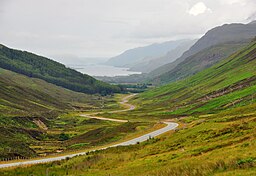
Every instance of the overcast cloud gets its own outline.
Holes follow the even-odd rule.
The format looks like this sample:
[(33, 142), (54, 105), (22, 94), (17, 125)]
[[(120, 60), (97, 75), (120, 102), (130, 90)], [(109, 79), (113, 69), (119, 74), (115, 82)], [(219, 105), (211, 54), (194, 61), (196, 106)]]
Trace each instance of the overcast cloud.
[(63, 56), (94, 57), (110, 57), (118, 54), (124, 50), (135, 47), (157, 42), (186, 38), (195, 38), (201, 36), (208, 30), (213, 27), (226, 23), (239, 22), (246, 23), (255, 18), (256, 0), (0, 0), (0, 42), (11, 47), (31, 51), (45, 56), (59, 58)]

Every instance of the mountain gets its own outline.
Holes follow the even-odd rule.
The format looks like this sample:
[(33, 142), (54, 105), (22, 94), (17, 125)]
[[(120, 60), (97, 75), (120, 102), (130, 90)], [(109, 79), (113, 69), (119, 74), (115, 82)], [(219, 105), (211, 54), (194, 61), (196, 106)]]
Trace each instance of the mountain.
[[(158, 76), (156, 76), (156, 75), (160, 74), (156, 72), (157, 70), (151, 73), (150, 72), (151, 76), (155, 78), (150, 81), (156, 84), (160, 84), (164, 83), (173, 82), (177, 80), (183, 79), (200, 71), (211, 66), (226, 57), (227, 57), (242, 48), (247, 45), (249, 41), (242, 41), (240, 42), (233, 42), (222, 44), (217, 45), (204, 49), (201, 51), (191, 56), (190, 56), (169, 71)], [(161, 71), (166, 68), (166, 70), (170, 69), (169, 65), (167, 65), (163, 67), (162, 66)]]
[(105, 64), (120, 67), (125, 67), (129, 68), (135, 64), (143, 60), (150, 60), (157, 57), (163, 56), (169, 51), (175, 48), (185, 40), (179, 40), (177, 41), (170, 41), (162, 43), (158, 43), (143, 47), (136, 48), (128, 50), (119, 55), (109, 59)]
[(40, 56), (24, 51), (17, 50), (11, 49), (3, 45), (0, 45), (0, 67), (9, 70), (31, 77), (35, 78), (39, 78), (44, 80), (50, 83), (72, 90), (80, 92), (92, 94), (95, 93), (107, 94), (120, 91), (120, 88), (97, 80), (93, 78), (88, 75), (83, 74), (72, 69), (65, 67), (64, 65), (44, 57)]
[(252, 101), (256, 101), (251, 97), (255, 96), (256, 84), (256, 40), (248, 46), (225, 59), (219, 62), (213, 66), (185, 79), (177, 81), (141, 94), (138, 100), (144, 104), (140, 106), (150, 110), (154, 105), (154, 111), (164, 112), (163, 114), (181, 114), (208, 113), (215, 113), (219, 111), (234, 107), (246, 105)]
[(149, 59), (145, 59), (136, 63), (133, 64), (130, 68), (131, 71), (137, 71), (145, 73), (147, 73), (161, 66), (174, 61), (178, 58), (193, 45), (196, 41), (197, 40), (187, 40), (181, 43), (177, 46), (169, 51), (168, 52), (166, 55), (160, 57)]
[[(222, 26), (217, 27), (210, 30), (201, 38), (187, 51), (179, 58), (173, 62), (165, 65), (156, 69), (149, 73), (150, 77), (155, 77), (152, 81), (164, 83), (175, 80), (181, 79), (189, 75), (191, 75), (201, 70), (210, 66), (220, 60), (226, 57), (231, 53), (237, 51), (237, 49), (241, 48), (253, 38), (256, 36), (256, 24), (252, 22), (248, 24), (226, 24)], [(191, 73), (190, 68), (193, 67), (193, 71)], [(203, 52), (204, 49), (205, 53), (203, 54), (197, 52)], [(189, 66), (189, 62), (194, 64)], [(179, 74), (175, 73), (179, 70)], [(211, 50), (208, 53), (207, 49)], [(222, 45), (224, 48), (219, 47)], [(203, 58), (197, 58), (198, 56)], [(186, 68), (183, 68), (183, 64)], [(196, 63), (195, 65), (194, 60)]]
[(214, 64), (226, 57), (227, 57), (233, 53), (244, 47), (248, 44), (250, 40), (244, 40), (246, 41), (228, 42), (230, 43), (220, 44), (207, 48), (187, 58), (183, 61), (181, 63), (177, 64), (179, 61), (177, 60), (172, 63), (164, 65), (148, 73), (139, 74), (126, 76), (106, 77), (98, 77), (96, 78), (105, 82), (114, 83), (150, 83), (155, 85), (164, 84), (178, 80), (183, 79), (189, 76), (193, 75), (202, 70), (209, 67)]

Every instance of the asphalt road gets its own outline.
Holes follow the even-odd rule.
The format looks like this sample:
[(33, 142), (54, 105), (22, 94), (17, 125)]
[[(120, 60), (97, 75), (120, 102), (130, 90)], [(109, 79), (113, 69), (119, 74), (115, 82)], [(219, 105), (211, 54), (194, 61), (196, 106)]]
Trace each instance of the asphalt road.
[(178, 127), (178, 124), (177, 123), (169, 122), (162, 122), (168, 125), (167, 126), (160, 129), (144, 135), (128, 141), (124, 142), (114, 145), (110, 146), (112, 147), (121, 146), (125, 146), (137, 144), (138, 142), (142, 142), (147, 140), (153, 137), (155, 137), (160, 135), (166, 132), (173, 130), (177, 127)]
[[(115, 113), (128, 111), (136, 109), (135, 108), (135, 106), (128, 103), (129, 99), (136, 95), (137, 94), (133, 94), (129, 95), (123, 98), (121, 102), (119, 103), (127, 107), (126, 109), (120, 110), (111, 111), (108, 113)], [(95, 115), (99, 115), (102, 113), (96, 112), (95, 113), (85, 114), (81, 114), (80, 116), (88, 118), (92, 118), (102, 120), (104, 120), (118, 122), (124, 122), (122, 123), (128, 122), (128, 120), (114, 119), (111, 118), (99, 117)]]
[[(55, 156), (47, 158), (38, 159), (32, 160), (23, 161), (0, 164), (0, 168), (15, 167), (23, 166), (28, 165), (32, 165), (36, 164), (45, 163), (62, 160), (69, 158), (76, 157), (74, 156), (84, 155), (88, 152), (91, 152), (96, 150), (91, 150), (89, 151), (76, 153), (74, 154), (69, 154), (61, 156)], [(107, 147), (104, 147), (97, 150), (103, 150), (111, 147), (124, 146), (133, 145), (139, 143), (137, 142), (141, 142), (145, 141), (150, 138), (155, 137), (164, 133), (175, 129), (178, 125), (177, 123), (169, 122), (162, 122), (168, 125), (160, 129), (141, 136), (124, 142)], [(122, 102), (119, 103), (124, 104), (128, 106), (128, 109), (124, 110), (119, 110), (113, 112), (119, 112), (136, 109), (134, 108), (136, 107), (127, 103), (129, 98), (130, 98), (135, 95), (130, 95), (126, 97), (125, 97)], [(103, 120), (107, 120), (109, 118), (107, 118)]]

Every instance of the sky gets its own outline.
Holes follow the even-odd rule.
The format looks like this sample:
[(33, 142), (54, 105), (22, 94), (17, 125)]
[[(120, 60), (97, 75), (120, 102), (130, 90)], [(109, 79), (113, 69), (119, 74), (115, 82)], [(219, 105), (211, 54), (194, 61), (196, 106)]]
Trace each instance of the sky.
[(245, 23), (255, 19), (256, 15), (256, 0), (0, 0), (0, 43), (10, 47), (29, 51), (61, 61), (65, 62), (74, 59), (93, 58), (97, 59), (104, 58), (108, 58), (119, 54), (125, 50), (154, 43), (180, 39), (197, 38), (201, 36), (210, 29), (219, 25), (236, 22)]

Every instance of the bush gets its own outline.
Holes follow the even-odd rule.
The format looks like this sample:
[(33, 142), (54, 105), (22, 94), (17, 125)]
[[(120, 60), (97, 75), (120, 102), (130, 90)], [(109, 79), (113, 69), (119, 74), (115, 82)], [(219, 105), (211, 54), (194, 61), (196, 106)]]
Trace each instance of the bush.
[(63, 141), (68, 140), (70, 138), (68, 134), (62, 133), (61, 133), (59, 137), (60, 140)]

